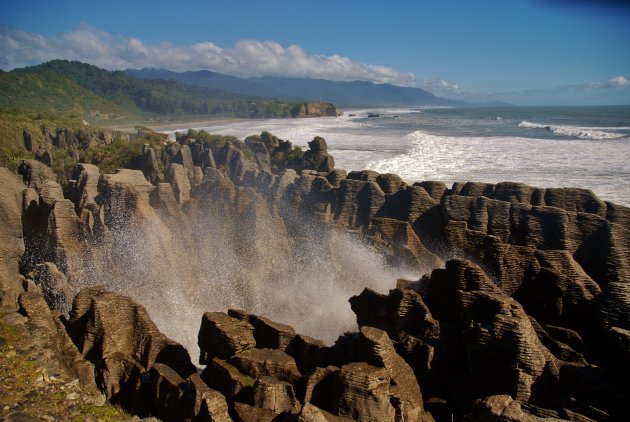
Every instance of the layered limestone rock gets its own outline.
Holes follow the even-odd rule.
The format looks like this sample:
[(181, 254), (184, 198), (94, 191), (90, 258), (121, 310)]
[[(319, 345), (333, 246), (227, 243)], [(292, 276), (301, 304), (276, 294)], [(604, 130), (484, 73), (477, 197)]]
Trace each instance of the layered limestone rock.
[[(626, 391), (613, 381), (608, 371), (586, 362), (583, 354), (588, 348), (579, 334), (573, 330), (548, 324), (545, 330), (532, 318), (527, 315), (521, 305), (493, 283), (479, 267), (467, 261), (448, 261), (445, 269), (438, 269), (414, 283), (402, 282), (386, 296), (367, 290), (350, 301), (360, 327), (373, 325), (387, 331), (404, 358), (411, 364), (429, 402), (446, 395), (453, 398), (448, 400), (452, 412), (470, 412), (475, 406), (474, 401), (500, 393), (518, 402), (513, 407), (525, 406), (537, 415), (547, 414), (566, 419), (571, 414), (591, 418), (601, 415), (617, 415), (620, 410), (611, 397), (620, 397)], [(565, 393), (588, 397), (588, 405), (566, 401)], [(596, 390), (606, 388), (606, 395), (598, 395)], [(599, 379), (597, 387), (586, 380)]]
[(180, 420), (184, 418), (200, 418), (206, 420), (231, 421), (224, 396), (206, 386), (198, 376), (187, 352), (181, 345), (165, 337), (150, 319), (145, 309), (128, 298), (95, 287), (83, 290), (76, 296), (68, 323), (68, 332), (84, 358), (93, 363), (98, 385), (110, 398), (135, 411), (149, 411), (166, 420)]
[(22, 220), (23, 197), (27, 187), (14, 175), (5, 168), (0, 168), (0, 219), (2, 223), (0, 227), (0, 303), (4, 306), (16, 306), (17, 295), (22, 290), (19, 281), (19, 261), (25, 251), (23, 226)]
[[(220, 275), (237, 279), (239, 295), (276, 299), (263, 292), (290, 287), (285, 277), (304, 256), (314, 232), (321, 242), (316, 255), (337, 265), (333, 240), (346, 231), (372, 245), (393, 266), (428, 274), (416, 282), (400, 280), (386, 295), (367, 289), (349, 301), (361, 331), (345, 334), (331, 347), (268, 318), (245, 311), (221, 309), (204, 315), (198, 338), (204, 370), (199, 376), (182, 347), (160, 334), (144, 309), (129, 299), (95, 287), (78, 294), (67, 327), (78, 350), (75, 357), (94, 366), (99, 387), (132, 411), (137, 401), (149, 407), (134, 410), (166, 419), (216, 419), (267, 420), (284, 417), (302, 420), (430, 420), (429, 411), (439, 420), (481, 417), (490, 420), (523, 420), (549, 417), (576, 420), (619, 418), (625, 413), (618, 407), (629, 393), (623, 382), (630, 369), (630, 294), (627, 287), (630, 277), (630, 209), (599, 200), (592, 192), (580, 189), (541, 189), (518, 183), (455, 183), (450, 190), (441, 182), (406, 183), (396, 175), (365, 171), (336, 171), (324, 140), (316, 137), (301, 159), (291, 144), (264, 132), (245, 141), (182, 138), (158, 151), (146, 147), (133, 169), (102, 176), (91, 164), (77, 164), (63, 190), (48, 167), (35, 159), (20, 163), (21, 179), (0, 168), (0, 217), (2, 305), (13, 303), (23, 287), (20, 273), (42, 289), (38, 299), (22, 296), (22, 309), (33, 317), (44, 301), (63, 312), (80, 285), (104, 283), (176, 318), (183, 303), (203, 303), (203, 295), (224, 295), (223, 279), (212, 280), (216, 290), (199, 289), (207, 268), (227, 270)], [(107, 137), (79, 136), (68, 131), (47, 131), (41, 145), (71, 148), (107, 141)], [(196, 293), (168, 302), (161, 296), (175, 279)], [(40, 326), (63, 328), (55, 317)], [(162, 163), (166, 169), (163, 182), (159, 172)], [(34, 139), (24, 140), (36, 151)]]
[(198, 343), (201, 351), (200, 364), (207, 364), (215, 357), (222, 359), (226, 359), (238, 353), (255, 347), (256, 343), (253, 332), (255, 328), (247, 322), (229, 316), (220, 312), (208, 312), (203, 315), (201, 326), (198, 338)]
[(334, 169), (334, 158), (328, 153), (327, 144), (324, 138), (316, 137), (308, 143), (309, 149), (304, 154), (302, 158), (302, 168), (305, 169), (314, 170), (328, 173)]

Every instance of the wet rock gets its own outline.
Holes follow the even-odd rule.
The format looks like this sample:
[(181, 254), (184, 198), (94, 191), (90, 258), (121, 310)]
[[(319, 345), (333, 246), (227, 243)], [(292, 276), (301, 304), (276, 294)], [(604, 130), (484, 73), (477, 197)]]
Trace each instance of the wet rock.
[(248, 323), (219, 312), (207, 312), (203, 316), (198, 338), (198, 342), (200, 349), (200, 364), (207, 364), (211, 362), (212, 358), (217, 357), (221, 359), (226, 359), (238, 353), (254, 348), (256, 344), (253, 332), (255, 327)]
[(442, 182), (436, 181), (424, 181), (422, 182), (418, 182), (414, 183), (414, 186), (418, 186), (423, 188), (429, 195), (433, 200), (439, 201), (448, 189), (446, 185)]
[(256, 342), (255, 343), (257, 348), (278, 349), (284, 351), (292, 341), (296, 335), (295, 329), (287, 325), (275, 322), (265, 317), (256, 315), (235, 309), (229, 309), (228, 315), (251, 324), (254, 328), (253, 334)]
[(370, 219), (375, 216), (378, 211), (385, 202), (385, 195), (379, 186), (374, 182), (370, 182), (355, 180), (350, 178), (341, 181), (337, 196), (337, 202), (335, 208), (334, 220), (341, 224), (352, 228), (365, 227), (369, 224)]
[(441, 263), (440, 259), (425, 248), (411, 226), (408, 222), (387, 218), (371, 218), (368, 233), (374, 243), (380, 251), (386, 251), (389, 264), (394, 267), (405, 267), (411, 269), (420, 269), (435, 268)]
[[(335, 415), (355, 420), (376, 421), (382, 421), (395, 420), (397, 412), (406, 420), (415, 421), (421, 420), (418, 410), (413, 409), (414, 413), (410, 414), (401, 409), (396, 399), (389, 394), (389, 388), (391, 380), (386, 369), (373, 366), (363, 362), (354, 362), (341, 367), (334, 378), (328, 379), (324, 387), (327, 391), (326, 401), (315, 401), (311, 402), (316, 406), (326, 410)], [(398, 410), (393, 406), (397, 404)]]
[(591, 191), (586, 189), (572, 188), (548, 188), (545, 190), (544, 201), (546, 205), (563, 209), (567, 211), (576, 213), (581, 212), (595, 214), (605, 218), (607, 214), (607, 206), (605, 202), (601, 200)]
[(161, 363), (167, 365), (183, 379), (196, 372), (187, 351), (179, 344), (169, 339), (160, 332), (149, 317), (144, 307), (123, 296), (108, 292), (100, 287), (92, 287), (81, 291), (75, 298), (68, 323), (68, 333), (84, 358), (93, 363), (99, 386), (104, 390), (110, 400), (114, 399), (126, 406), (133, 407), (138, 393), (137, 387), (141, 385), (142, 375), (150, 370), (154, 363)]
[(64, 311), (69, 311), (70, 307), (70, 301), (73, 296), (71, 287), (64, 273), (60, 272), (55, 264), (50, 262), (36, 265), (33, 275), (33, 279), (37, 285), (41, 286), (45, 300), (51, 308)]
[(309, 371), (322, 363), (325, 359), (328, 347), (321, 341), (305, 335), (299, 334), (294, 336), (286, 348), (285, 352), (294, 358), (300, 372), (305, 373)]

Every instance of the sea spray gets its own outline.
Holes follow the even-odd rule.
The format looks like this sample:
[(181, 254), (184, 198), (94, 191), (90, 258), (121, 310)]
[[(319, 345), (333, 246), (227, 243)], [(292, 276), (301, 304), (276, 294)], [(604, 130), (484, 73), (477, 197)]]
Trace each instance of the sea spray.
[[(418, 278), (421, 273), (409, 273), (405, 269), (388, 267), (383, 256), (362, 241), (359, 236), (304, 217), (290, 204), (284, 204), (278, 214), (257, 194), (245, 208), (232, 210), (222, 208), (226, 205), (202, 199), (185, 207), (188, 213), (169, 218), (140, 200), (131, 214), (116, 210), (111, 211), (119, 214), (107, 233), (92, 249), (88, 271), (75, 272), (75, 285), (83, 287), (100, 284), (113, 291), (129, 296), (144, 306), (161, 331), (186, 346), (195, 362), (198, 356), (197, 337), (202, 314), (207, 311), (224, 311), (234, 308), (266, 316), (274, 320), (291, 325), (299, 332), (321, 339), (330, 344), (344, 331), (356, 329), (355, 317), (347, 300), (367, 287), (385, 294), (400, 277)], [(87, 257), (75, 256), (76, 268), (85, 265)]]

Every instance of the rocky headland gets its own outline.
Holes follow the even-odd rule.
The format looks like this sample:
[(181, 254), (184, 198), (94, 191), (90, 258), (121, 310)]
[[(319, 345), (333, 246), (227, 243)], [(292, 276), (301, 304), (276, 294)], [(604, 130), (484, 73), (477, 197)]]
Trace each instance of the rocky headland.
[[(304, 153), (267, 132), (242, 140), (226, 137), (199, 138), (191, 130), (158, 148), (148, 145), (127, 167), (112, 174), (101, 174), (97, 166), (78, 162), (63, 187), (49, 168), (49, 155), (20, 163), (19, 175), (0, 167), (0, 283), (3, 320), (26, 326), (49, 363), (66, 379), (78, 379), (85, 397), (104, 397), (133, 414), (166, 420), (235, 421), (452, 421), (625, 420), (630, 370), (630, 209), (600, 200), (589, 190), (562, 188), (544, 189), (511, 182), (497, 184), (422, 182), (407, 184), (397, 175), (335, 169), (324, 138), (315, 138)], [(326, 343), (295, 330), (313, 311), (318, 291), (356, 292), (348, 298), (359, 329), (342, 333), (327, 324), (336, 304), (327, 297), (316, 318), (338, 340)], [(408, 280), (390, 280), (389, 292), (368, 287), (375, 255), (387, 266), (423, 276)], [(157, 327), (193, 333), (198, 349), (185, 348)], [(52, 135), (49, 148), (71, 148), (65, 130)], [(330, 273), (337, 284), (353, 284), (344, 291), (319, 281)], [(186, 315), (197, 324), (182, 324)]]

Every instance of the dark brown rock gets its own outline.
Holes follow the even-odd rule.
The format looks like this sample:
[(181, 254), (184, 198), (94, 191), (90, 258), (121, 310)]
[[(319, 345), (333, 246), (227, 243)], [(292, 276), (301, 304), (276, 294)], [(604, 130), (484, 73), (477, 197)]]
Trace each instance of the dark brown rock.
[(253, 332), (257, 348), (279, 349), (284, 351), (292, 341), (296, 335), (295, 329), (287, 325), (275, 322), (265, 317), (256, 315), (235, 309), (229, 309), (228, 315), (251, 324), (254, 328)]
[(379, 175), (379, 173), (375, 171), (371, 170), (353, 170), (348, 173), (346, 179), (357, 180), (369, 182), (376, 182)]
[(326, 179), (330, 182), (331, 185), (335, 187), (339, 187), (341, 180), (345, 180), (347, 176), (347, 172), (344, 170), (339, 169), (335, 169), (330, 172), (326, 175)]
[(299, 410), (299, 403), (296, 398), (291, 384), (268, 376), (262, 376), (254, 382), (253, 390), (254, 402), (255, 406), (272, 412), (278, 414), (286, 412), (291, 413), (297, 413)]
[(256, 343), (253, 333), (254, 327), (249, 323), (229, 316), (224, 313), (218, 312), (207, 312), (203, 316), (198, 338), (198, 342), (200, 349), (200, 364), (209, 364), (214, 357), (222, 359), (226, 359), (238, 353), (255, 347)]
[(233, 408), (233, 412), (234, 420), (238, 422), (271, 422), (277, 419), (278, 415), (272, 411), (263, 409), (246, 404), (245, 403), (235, 402)]
[(388, 263), (394, 267), (405, 267), (411, 269), (423, 269), (435, 268), (441, 264), (441, 260), (436, 256), (425, 248), (411, 226), (408, 222), (387, 218), (372, 218), (368, 228), (368, 232), (373, 242), (380, 251), (387, 253)]
[(262, 349), (248, 349), (239, 353), (228, 360), (229, 363), (238, 368), (241, 373), (256, 378), (265, 375), (277, 378), (282, 381), (286, 381), (292, 383), (299, 379), (301, 375), (293, 358), (280, 350)]
[(56, 177), (52, 171), (51, 168), (36, 160), (21, 160), (18, 166), (18, 174), (21, 175), (24, 182), (27, 186), (37, 189), (46, 181), (55, 181)]
[(379, 186), (374, 182), (368, 182), (351, 179), (342, 180), (337, 195), (337, 202), (335, 208), (334, 220), (341, 224), (345, 225), (352, 228), (367, 227), (371, 218), (375, 216), (378, 211), (385, 202), (385, 195)]
[(41, 350), (39, 358), (40, 364), (46, 365), (52, 370), (62, 374), (69, 379), (78, 378), (85, 392), (89, 394), (94, 394), (98, 392), (94, 377), (94, 365), (82, 356), (68, 334), (58, 312), (50, 310), (40, 290), (36, 288), (23, 293), (19, 297), (20, 311), (27, 316), (30, 334), (30, 340), (36, 344), (32, 348)]
[[(164, 181), (164, 175), (159, 167), (156, 154), (154, 149), (149, 147), (148, 144), (143, 147), (143, 153), (130, 162), (130, 167), (141, 171), (149, 182), (155, 185)], [(171, 162), (176, 163), (176, 160)]]
[(84, 358), (93, 363), (98, 383), (110, 399), (114, 398), (125, 405), (132, 407), (134, 402), (140, 377), (152, 367), (154, 363), (162, 363), (169, 366), (182, 378), (186, 378), (195, 371), (187, 351), (180, 345), (161, 334), (142, 306), (135, 303), (129, 298), (105, 291), (102, 287), (93, 287), (81, 291), (75, 298), (68, 325), (68, 333)]
[(320, 137), (316, 137), (308, 143), (309, 149), (304, 154), (302, 158), (302, 169), (309, 169), (327, 173), (333, 170), (335, 165), (333, 157), (327, 153), (327, 145), (325, 140)]
[(43, 294), (46, 301), (51, 309), (55, 309), (67, 312), (70, 308), (73, 290), (69, 284), (65, 274), (59, 271), (57, 267), (54, 263), (46, 262), (47, 263), (37, 264), (33, 273), (33, 281), (42, 288)]
[(325, 360), (328, 347), (321, 341), (305, 335), (299, 334), (293, 337), (285, 352), (294, 358), (300, 372), (305, 373), (311, 370), (322, 363)]
[(389, 173), (385, 174), (381, 174), (376, 177), (376, 181), (386, 195), (392, 194), (398, 191), (405, 186), (404, 181), (397, 175)]
[(214, 358), (207, 365), (200, 375), (201, 379), (210, 387), (220, 392), (227, 397), (231, 398), (237, 395), (246, 385), (246, 384), (243, 374), (240, 373), (237, 368), (221, 359)]
[(438, 181), (425, 181), (419, 182), (414, 183), (414, 186), (418, 186), (423, 188), (430, 196), (434, 200), (439, 202), (443, 195), (448, 189), (446, 185), (442, 182)]

